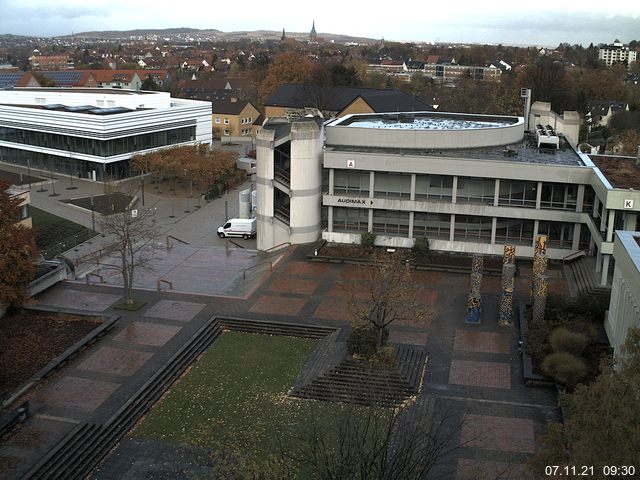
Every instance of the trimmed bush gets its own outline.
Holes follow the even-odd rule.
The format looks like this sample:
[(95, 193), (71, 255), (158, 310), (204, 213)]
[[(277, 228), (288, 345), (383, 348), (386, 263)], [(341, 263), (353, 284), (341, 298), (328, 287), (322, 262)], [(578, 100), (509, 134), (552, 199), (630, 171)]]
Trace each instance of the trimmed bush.
[(590, 342), (589, 337), (585, 334), (573, 332), (565, 328), (560, 327), (554, 330), (549, 337), (549, 341), (552, 347), (555, 352), (566, 352), (575, 355), (580, 355)]
[(549, 355), (545, 358), (542, 364), (542, 369), (545, 374), (553, 378), (558, 382), (572, 389), (582, 379), (587, 375), (587, 366), (583, 360), (565, 352), (557, 352)]
[(420, 261), (427, 259), (430, 253), (430, 248), (429, 239), (424, 237), (418, 237), (415, 241), (413, 246), (411, 249), (412, 253), (416, 260)]
[(361, 234), (361, 246), (366, 249), (371, 250), (373, 249), (375, 245), (376, 235), (370, 232), (365, 232)]

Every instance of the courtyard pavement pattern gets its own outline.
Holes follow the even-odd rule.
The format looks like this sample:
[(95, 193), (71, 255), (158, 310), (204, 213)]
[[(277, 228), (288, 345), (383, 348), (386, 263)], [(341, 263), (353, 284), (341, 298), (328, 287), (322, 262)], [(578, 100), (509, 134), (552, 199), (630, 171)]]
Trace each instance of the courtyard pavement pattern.
[[(227, 316), (343, 326), (350, 320), (348, 286), (359, 279), (358, 266), (315, 263), (306, 260), (307, 248), (297, 247), (290, 250), (271, 272), (251, 277), (245, 298), (137, 290), (136, 297), (147, 302), (139, 312), (114, 311), (112, 307), (121, 297), (121, 290), (111, 287), (67, 282), (53, 288), (37, 299), (38, 305), (76, 310), (80, 312), (122, 315), (114, 329), (50, 377), (28, 395), (31, 406), (31, 418), (0, 446), (0, 477), (16, 478), (80, 421), (104, 422), (212, 316)], [(464, 322), (468, 289), (468, 275), (437, 272), (415, 272), (421, 286), (416, 301), (432, 308), (432, 315), (418, 322), (400, 322), (392, 326), (390, 336), (392, 342), (425, 346), (429, 356), (422, 395), (432, 396), (440, 408), (448, 408), (464, 422), (457, 435), (464, 445), (442, 469), (446, 477), (460, 480), (490, 478), (527, 478), (524, 465), (535, 449), (535, 439), (547, 421), (559, 419), (554, 393), (545, 389), (534, 389), (523, 386), (517, 327), (499, 327), (497, 321), (498, 277), (485, 276), (483, 280), (483, 316), (481, 325), (469, 325)], [(127, 439), (91, 477), (103, 480), (119, 478), (173, 478), (174, 473), (150, 465), (159, 449), (142, 446), (136, 451), (136, 439)], [(515, 295), (522, 299), (529, 295), (528, 268), (521, 268)], [(551, 289), (557, 291), (567, 290), (560, 270), (551, 270)], [(354, 301), (366, 301), (366, 295), (360, 293)], [(194, 275), (193, 285), (203, 280)]]

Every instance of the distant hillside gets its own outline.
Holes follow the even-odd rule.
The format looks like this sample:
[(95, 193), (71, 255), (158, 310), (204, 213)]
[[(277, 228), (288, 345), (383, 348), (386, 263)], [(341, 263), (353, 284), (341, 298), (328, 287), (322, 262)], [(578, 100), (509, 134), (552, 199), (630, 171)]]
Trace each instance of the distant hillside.
[[(225, 32), (215, 29), (196, 29), (184, 28), (154, 29), (141, 29), (122, 31), (95, 31), (74, 33), (73, 37), (77, 39), (85, 38), (90, 39), (111, 40), (150, 37), (154, 36), (162, 38), (182, 38), (191, 37), (203, 40), (234, 40), (246, 38), (268, 40), (281, 38), (282, 32), (266, 30)], [(370, 44), (378, 41), (373, 39), (364, 37), (354, 37), (346, 35), (325, 33), (319, 32), (318, 36), (327, 41), (333, 41), (339, 43), (347, 43), (349, 42)], [(284, 32), (288, 38), (303, 40), (308, 38), (309, 32)], [(73, 36), (67, 35), (58, 38), (69, 38)]]

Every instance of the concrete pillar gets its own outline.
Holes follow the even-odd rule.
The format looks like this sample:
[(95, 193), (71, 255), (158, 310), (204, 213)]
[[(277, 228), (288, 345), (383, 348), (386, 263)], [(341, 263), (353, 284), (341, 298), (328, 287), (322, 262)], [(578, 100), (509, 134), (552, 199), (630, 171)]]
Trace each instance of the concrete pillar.
[(499, 324), (503, 326), (508, 326), (512, 325), (513, 313), (513, 294), (515, 279), (515, 259), (516, 247), (512, 245), (505, 245), (504, 249), (502, 275), (502, 291), (499, 308)]
[(594, 198), (593, 209), (592, 213), (592, 217), (595, 218), (597, 217), (597, 213), (599, 208), (599, 202), (600, 204), (599, 197), (596, 195)]
[(472, 258), (472, 273), (482, 273), (483, 269), (484, 258), (483, 255), (479, 254), (475, 254)]
[(373, 209), (369, 209), (368, 212), (368, 225), (367, 230), (368, 232), (372, 232), (373, 226)]
[(575, 223), (574, 226), (572, 244), (572, 250), (578, 250), (580, 245), (580, 241), (581, 231), (582, 224), (578, 223)]
[(502, 290), (499, 307), (499, 324), (502, 326), (510, 326), (513, 322), (513, 294), (515, 282), (515, 264), (509, 263), (503, 265), (503, 271), (501, 284)]
[(543, 182), (539, 181), (537, 185), (536, 198), (536, 209), (541, 209), (541, 204), (542, 190)]
[(548, 289), (548, 281), (549, 277), (546, 275), (540, 275), (536, 283), (537, 287), (534, 295), (532, 321), (536, 322), (543, 321), (545, 314), (546, 304)]
[(327, 231), (329, 232), (333, 232), (333, 216), (334, 212), (333, 210), (333, 206), (329, 206), (328, 208), (327, 215)]
[(499, 204), (500, 183), (500, 179), (496, 179), (495, 181), (494, 196), (494, 206), (498, 206)]
[(482, 273), (471, 273), (470, 282), (470, 292), (467, 304), (467, 314), (466, 323), (480, 323), (481, 303), (481, 292), (480, 294), (481, 287)]
[(411, 174), (410, 194), (410, 200), (413, 201), (415, 200), (416, 186), (416, 174)]
[(616, 210), (610, 209), (609, 212), (608, 225), (607, 230), (606, 241), (608, 242), (612, 242), (613, 240), (614, 229), (615, 223), (616, 214)]
[(329, 181), (328, 194), (333, 196), (334, 192), (334, 183), (335, 173), (335, 169), (331, 168), (332, 169), (329, 169)]
[(534, 228), (533, 233), (534, 245), (535, 247), (535, 240), (538, 236), (539, 230), (539, 220), (534, 220)]
[(493, 217), (492, 220), (491, 242), (492, 245), (495, 245), (496, 241), (497, 220), (497, 217)]
[(375, 187), (375, 173), (374, 171), (370, 171), (369, 188), (369, 198), (373, 198), (374, 197)]
[(600, 249), (598, 249), (598, 251), (596, 255), (596, 266), (595, 270), (596, 272), (600, 272), (602, 269), (602, 257), (603, 257)]
[(452, 242), (454, 241), (455, 231), (455, 214), (452, 214), (450, 217), (450, 230), (449, 241)]
[(604, 256), (603, 254), (602, 268), (600, 281), (600, 285), (605, 287), (608, 283), (608, 277), (609, 265), (611, 256), (607, 254), (605, 254)]
[(637, 213), (633, 212), (634, 213), (625, 213), (624, 222), (624, 230), (629, 231), (636, 231), (637, 223)]
[(408, 238), (412, 238), (414, 237), (413, 233), (414, 227), (414, 211), (410, 211), (409, 214), (409, 221)]
[(456, 204), (457, 202), (457, 192), (458, 176), (453, 176), (452, 189), (452, 204)]
[(582, 212), (584, 207), (584, 203), (585, 185), (579, 185), (578, 188), (577, 192), (576, 207), (576, 212), (580, 213)]

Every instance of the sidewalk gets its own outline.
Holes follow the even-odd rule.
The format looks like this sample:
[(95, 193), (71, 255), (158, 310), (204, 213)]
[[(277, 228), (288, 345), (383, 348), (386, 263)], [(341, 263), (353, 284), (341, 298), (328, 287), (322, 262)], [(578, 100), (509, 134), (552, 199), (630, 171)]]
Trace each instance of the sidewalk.
[[(169, 197), (155, 194), (151, 185), (145, 184), (144, 207), (142, 203), (142, 193), (139, 188), (131, 193), (139, 198), (136, 204), (136, 209), (154, 209), (159, 236), (158, 241), (166, 244), (168, 235), (190, 244), (203, 247), (212, 246), (224, 247), (229, 245), (227, 241), (217, 236), (217, 228), (225, 222), (225, 202), (229, 218), (237, 217), (239, 210), (239, 192), (250, 187), (249, 181), (209, 202), (196, 198)], [(92, 212), (61, 202), (65, 200), (104, 194), (104, 183), (56, 174), (54, 180), (32, 183), (31, 196), (31, 204), (37, 208), (92, 229)], [(114, 238), (98, 236), (64, 253), (66, 257), (75, 262), (79, 258), (97, 251), (114, 243)], [(27, 173), (26, 168), (10, 164), (0, 164), (0, 169), (8, 171)], [(253, 240), (233, 240), (248, 249), (255, 250), (257, 241)], [(31, 169), (31, 175), (45, 177), (51, 173)], [(101, 215), (95, 214), (96, 230), (100, 230), (99, 223)], [(129, 193), (124, 184), (128, 181), (123, 181), (123, 191)], [(41, 192), (41, 186), (47, 190)], [(56, 197), (52, 196), (55, 188)]]

